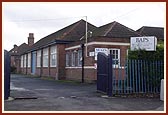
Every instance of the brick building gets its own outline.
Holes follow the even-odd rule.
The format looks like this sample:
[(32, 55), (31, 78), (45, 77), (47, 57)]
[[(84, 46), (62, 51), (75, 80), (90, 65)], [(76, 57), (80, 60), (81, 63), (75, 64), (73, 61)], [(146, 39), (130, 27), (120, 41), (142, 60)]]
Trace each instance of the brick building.
[(138, 33), (144, 36), (154, 36), (160, 41), (164, 41), (164, 28), (160, 27), (154, 27), (144, 26), (137, 30)]
[[(85, 33), (86, 23), (84, 20), (81, 20), (77, 22), (62, 29), (43, 38), (37, 42), (26, 52), (21, 56), (21, 69), (22, 73), (27, 74), (31, 74), (41, 76), (49, 76), (54, 78), (55, 79), (65, 79), (65, 44), (78, 41)], [(97, 27), (89, 23), (87, 23), (87, 27), (89, 31), (92, 31)]]
[(9, 51), (11, 58), (11, 67), (16, 68), (15, 72), (18, 73), (22, 72), (21, 71), (20, 69), (21, 65), (20, 66), (21, 62), (21, 56), (20, 55), (28, 50), (34, 43), (34, 37), (33, 33), (30, 33), (28, 39), (28, 44), (24, 43), (19, 46), (15, 45), (14, 44), (14, 48)]
[[(113, 55), (113, 59), (115, 64), (119, 68), (124, 68), (124, 63), (127, 56), (127, 51), (130, 45), (130, 37), (137, 37), (143, 35), (139, 31), (135, 31), (115, 21), (111, 23), (104, 25), (100, 27), (97, 27), (87, 22), (87, 23), (83, 20), (81, 20), (68, 26), (41, 39), (30, 47), (27, 51), (21, 54), (20, 69), (22, 73), (27, 74), (31, 74), (39, 76), (43, 76), (50, 77), (54, 79), (61, 79), (76, 80), (81, 81), (82, 77), (82, 59), (84, 59), (84, 69), (83, 73), (84, 80), (88, 82), (92, 82), (97, 80), (97, 72), (96, 68), (97, 58), (97, 50), (104, 50), (107, 54), (110, 53)], [(84, 58), (82, 58), (82, 51), (84, 54)], [(87, 35), (86, 32), (86, 24), (87, 26)], [(84, 47), (82, 48), (82, 44)]]

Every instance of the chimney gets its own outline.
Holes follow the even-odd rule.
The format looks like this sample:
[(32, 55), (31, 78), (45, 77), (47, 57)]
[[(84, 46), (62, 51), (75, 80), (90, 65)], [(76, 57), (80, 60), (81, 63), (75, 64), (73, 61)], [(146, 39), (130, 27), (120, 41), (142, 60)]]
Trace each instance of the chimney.
[(29, 33), (28, 41), (28, 45), (31, 46), (34, 44), (34, 34), (33, 33)]
[(18, 47), (15, 43), (14, 45), (14, 49), (16, 49)]

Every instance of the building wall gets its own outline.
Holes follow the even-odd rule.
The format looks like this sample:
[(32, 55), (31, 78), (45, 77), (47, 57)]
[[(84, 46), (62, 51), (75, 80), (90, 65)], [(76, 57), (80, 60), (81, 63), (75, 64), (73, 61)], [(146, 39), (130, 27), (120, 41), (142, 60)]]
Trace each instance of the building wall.
[(57, 80), (58, 78), (58, 71), (56, 67), (50, 67), (50, 75), (48, 76), (50, 76)]
[[(76, 42), (75, 43), (66, 45), (62, 44), (57, 44), (57, 66), (55, 67), (50, 67), (50, 47), (48, 47), (48, 67), (36, 67), (36, 70), (35, 75), (42, 76), (48, 76), (53, 78), (57, 80), (61, 79), (74, 80), (81, 81), (82, 77), (82, 71), (81, 66), (70, 66), (66, 67), (66, 52), (72, 52), (81, 50), (80, 43)], [(95, 82), (97, 79), (97, 70), (95, 66), (97, 63), (97, 61), (94, 56), (89, 56), (89, 52), (95, 52), (95, 48), (97, 48), (120, 49), (120, 60), (122, 64), (123, 62), (124, 63), (127, 55), (127, 50), (129, 47), (129, 43), (128, 39), (122, 39), (124, 38), (118, 39), (106, 39), (101, 38), (101, 42), (100, 39), (95, 39), (97, 40), (88, 42), (87, 53), (87, 57), (86, 54), (86, 48), (85, 46), (84, 53), (84, 78), (85, 82)], [(25, 74), (31, 74), (31, 68), (27, 68), (27, 71), (25, 67), (21, 71)], [(123, 65), (121, 64), (120, 67), (124, 66), (124, 64)], [(119, 73), (115, 72), (117, 76), (117, 74)], [(42, 57), (41, 60), (42, 61), (43, 61)], [(124, 71), (120, 72), (123, 73)], [(40, 55), (43, 56), (43, 54)], [(42, 64), (41, 64), (42, 66), (44, 65)], [(117, 71), (116, 69), (115, 71)], [(77, 64), (77, 61), (76, 62)]]
[(59, 80), (60, 79), (65, 79), (65, 45), (63, 44), (58, 44), (57, 47), (57, 64), (58, 62), (57, 67), (57, 71), (56, 72), (58, 73), (54, 73), (59, 76), (57, 76)]
[(49, 76), (49, 68), (47, 67), (43, 67), (42, 70), (42, 74), (40, 75), (45, 76)]
[(27, 68), (27, 74), (31, 74), (31, 68), (29, 68), (31, 67)]
[(36, 70), (35, 75), (40, 76), (41, 74), (40, 75), (41, 69), (40, 67), (36, 67)]
[[(87, 58), (85, 53), (86, 49), (84, 49), (84, 69), (84, 77), (85, 81), (89, 82), (93, 82), (97, 80), (97, 69), (95, 69), (95, 65), (97, 64), (97, 60), (95, 60), (95, 56), (89, 56), (89, 52), (95, 52), (95, 48), (101, 48), (116, 49), (120, 49), (120, 67), (122, 67), (123, 69), (127, 55), (127, 50), (129, 47), (129, 41), (126, 39), (120, 38), (122, 39), (113, 39), (110, 41), (109, 39), (107, 40), (104, 39), (104, 42), (102, 37), (101, 43), (99, 39), (96, 41), (88, 42), (87, 52)], [(66, 75), (66, 79), (75, 80), (81, 81), (82, 74), (81, 67), (73, 67), (69, 66), (71, 67), (65, 67), (66, 69), (65, 71)], [(68, 52), (73, 52), (74, 50), (78, 51), (80, 48), (80, 44), (72, 44), (74, 45), (68, 44), (65, 50)], [(114, 69), (115, 74), (117, 77), (119, 72), (118, 69)], [(123, 76), (125, 71), (121, 69), (120, 71), (122, 75), (120, 75), (124, 78)]]
[(15, 66), (15, 56), (11, 56), (11, 66)]
[(16, 69), (16, 71), (14, 72), (19, 73), (20, 73), (21, 69), (20, 71), (20, 56), (15, 55), (11, 55), (11, 61), (10, 59), (11, 63), (11, 67), (15, 67)]

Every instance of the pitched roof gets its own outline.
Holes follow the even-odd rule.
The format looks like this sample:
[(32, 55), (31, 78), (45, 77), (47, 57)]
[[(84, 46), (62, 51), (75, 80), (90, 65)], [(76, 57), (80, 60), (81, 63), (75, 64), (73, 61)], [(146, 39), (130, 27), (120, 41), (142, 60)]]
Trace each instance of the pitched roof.
[(115, 38), (128, 38), (137, 36), (141, 36), (139, 33), (119, 23), (115, 21), (114, 22), (101, 26), (94, 31), (93, 32), (92, 36), (103, 36)]
[[(21, 45), (17, 47), (17, 50), (15, 49), (14, 48), (9, 51), (10, 53), (10, 55), (20, 55), (29, 49), (29, 45), (25, 43), (21, 44)], [(13, 51), (14, 51), (14, 52), (13, 53)]]
[(144, 26), (137, 30), (137, 32), (138, 32), (144, 36), (154, 36), (158, 38), (159, 39), (164, 39), (164, 28), (162, 27), (154, 27)]
[[(55, 41), (64, 41), (62, 42), (69, 41), (76, 41), (80, 39), (85, 33), (86, 29), (85, 30), (86, 26), (86, 21), (82, 20), (79, 21), (74, 23), (64, 28), (49, 35), (41, 39), (34, 44), (33, 45), (30, 49), (30, 50), (37, 49)], [(97, 28), (97, 27), (89, 23), (87, 23), (87, 26), (88, 30), (92, 31)]]

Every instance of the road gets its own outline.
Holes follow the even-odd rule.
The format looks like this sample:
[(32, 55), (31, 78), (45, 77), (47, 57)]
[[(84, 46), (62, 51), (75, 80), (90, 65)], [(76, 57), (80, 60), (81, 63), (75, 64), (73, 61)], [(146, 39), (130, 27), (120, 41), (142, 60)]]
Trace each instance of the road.
[(85, 84), (74, 82), (58, 81), (52, 80), (48, 80), (35, 77), (22, 75), (12, 74), (11, 77), (11, 91), (10, 95), (13, 100), (5, 100), (4, 103), (4, 108), (5, 112), (10, 111), (163, 111), (164, 107), (163, 108), (164, 103), (165, 102), (161, 101), (157, 98), (139, 98), (117, 97), (108, 97), (105, 95), (96, 92), (96, 84), (91, 84), (83, 83)]

